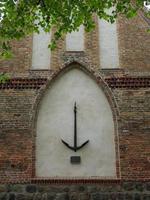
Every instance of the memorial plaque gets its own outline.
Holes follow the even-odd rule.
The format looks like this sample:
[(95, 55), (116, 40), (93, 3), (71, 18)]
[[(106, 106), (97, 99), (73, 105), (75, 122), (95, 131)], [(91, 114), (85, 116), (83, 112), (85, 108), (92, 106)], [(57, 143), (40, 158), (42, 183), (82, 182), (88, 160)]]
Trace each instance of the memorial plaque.
[(79, 156), (71, 156), (70, 158), (70, 162), (73, 164), (80, 164), (81, 162), (81, 157)]

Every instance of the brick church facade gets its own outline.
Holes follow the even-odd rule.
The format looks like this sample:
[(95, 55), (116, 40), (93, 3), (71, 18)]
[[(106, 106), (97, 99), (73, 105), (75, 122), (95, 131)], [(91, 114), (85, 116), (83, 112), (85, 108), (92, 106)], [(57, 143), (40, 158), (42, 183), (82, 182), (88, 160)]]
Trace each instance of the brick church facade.
[[(40, 48), (44, 52), (43, 59), (45, 63), (45, 56), (47, 55), (41, 43), (37, 47), (38, 36), (29, 36), (21, 41), (16, 41), (12, 42), (12, 48), (15, 56), (10, 60), (0, 60), (0, 72), (5, 72), (10, 75), (10, 79), (6, 83), (0, 84), (0, 199), (46, 199), (77, 200), (124, 199), (150, 199), (150, 36), (147, 30), (150, 25), (149, 20), (144, 17), (141, 11), (134, 19), (130, 20), (120, 17), (115, 24), (113, 29), (115, 36), (110, 34), (105, 24), (101, 24), (95, 16), (96, 28), (91, 32), (82, 32), (82, 38), (77, 38), (80, 45), (73, 49), (74, 43), (69, 43), (65, 37), (58, 42), (57, 47), (54, 51), (49, 53), (48, 61), (42, 67), (40, 59)], [(53, 84), (66, 74), (75, 69), (83, 72), (95, 82), (101, 89), (108, 102), (112, 115), (114, 127), (114, 147), (115, 157), (113, 162), (115, 173), (112, 168), (109, 175), (105, 174), (105, 170), (94, 176), (88, 171), (92, 175), (86, 176), (77, 176), (73, 174), (64, 177), (60, 176), (42, 174), (39, 163), (44, 161), (38, 162), (40, 148), (37, 132), (40, 134), (36, 124), (40, 120), (39, 115), (44, 96), (50, 91)], [(114, 41), (117, 39), (117, 45), (109, 44), (109, 37)], [(50, 167), (53, 171), (53, 162), (51, 159)], [(103, 47), (103, 41), (108, 44)], [(100, 31), (106, 30), (106, 34)], [(49, 37), (53, 36), (53, 30)], [(107, 152), (103, 153), (107, 158)], [(95, 162), (93, 159), (89, 162)], [(111, 52), (114, 54), (112, 57)]]

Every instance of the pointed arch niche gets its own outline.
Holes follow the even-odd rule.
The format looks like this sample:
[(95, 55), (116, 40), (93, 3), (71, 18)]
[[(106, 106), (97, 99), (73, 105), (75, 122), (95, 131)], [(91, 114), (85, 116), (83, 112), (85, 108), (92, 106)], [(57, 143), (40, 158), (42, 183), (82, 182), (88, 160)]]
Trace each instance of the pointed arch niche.
[[(38, 110), (36, 126), (36, 161), (35, 165), (36, 177), (63, 178), (88, 178), (93, 177), (104, 178), (102, 177), (111, 178), (117, 178), (116, 165), (115, 126), (111, 108), (107, 98), (101, 86), (99, 86), (87, 70), (84, 70), (80, 67), (72, 66), (57, 75), (47, 88), (38, 107)], [(61, 140), (62, 139), (72, 146), (73, 146), (74, 134), (74, 105), (75, 101), (77, 105), (77, 141), (79, 146), (87, 140), (90, 142), (83, 147), (83, 148), (75, 152), (66, 147)], [(69, 161), (71, 156), (80, 156), (81, 160), (80, 164), (73, 164)]]

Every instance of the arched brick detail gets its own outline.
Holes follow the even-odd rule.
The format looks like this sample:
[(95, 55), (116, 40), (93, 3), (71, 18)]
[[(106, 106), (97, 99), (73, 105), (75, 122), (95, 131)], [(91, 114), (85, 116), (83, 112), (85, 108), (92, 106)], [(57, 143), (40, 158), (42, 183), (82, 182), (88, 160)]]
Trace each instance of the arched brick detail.
[[(32, 128), (33, 140), (33, 169), (32, 178), (36, 178), (35, 169), (35, 165), (36, 157), (35, 152), (36, 154), (36, 127), (37, 119), (41, 102), (50, 85), (61, 76), (65, 73), (66, 73), (72, 69), (76, 68), (81, 70), (92, 78), (98, 85), (103, 91), (109, 103), (110, 107), (112, 111), (113, 118), (114, 124), (115, 141), (116, 159), (116, 165), (117, 179), (120, 179), (121, 175), (120, 173), (119, 146), (118, 128), (118, 124), (119, 112), (117, 104), (115, 98), (108, 85), (101, 75), (99, 71), (96, 71), (91, 68), (91, 66), (86, 66), (82, 63), (80, 63), (75, 61), (73, 62), (67, 63), (67, 64), (61, 67), (57, 70), (52, 72), (52, 73), (49, 77), (46, 85), (42, 86), (35, 100), (35, 102), (33, 108)], [(66, 181), (64, 180), (63, 180), (64, 182)]]

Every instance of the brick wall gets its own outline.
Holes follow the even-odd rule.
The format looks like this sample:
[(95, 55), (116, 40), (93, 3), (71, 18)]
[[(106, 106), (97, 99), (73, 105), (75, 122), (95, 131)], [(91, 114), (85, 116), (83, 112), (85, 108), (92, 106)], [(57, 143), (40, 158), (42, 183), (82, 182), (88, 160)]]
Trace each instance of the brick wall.
[(18, 178), (26, 178), (31, 177), (32, 171), (32, 158), (33, 140), (33, 136), (31, 130), (31, 126), (32, 108), (36, 94), (36, 91), (29, 90), (2, 90), (0, 93), (0, 110), (1, 108), (0, 117), (0, 149), (1, 147), (0, 156), (0, 174), (1, 180)]
[(120, 144), (120, 156), (121, 172), (121, 176), (125, 178), (146, 178), (150, 177), (150, 163), (149, 159), (150, 153), (150, 137), (149, 133), (150, 125), (150, 108), (149, 104), (150, 94), (150, 90), (142, 88), (137, 90), (129, 89), (124, 89), (120, 90), (114, 89), (114, 93), (117, 100), (120, 112), (119, 134)]
[[(59, 72), (50, 74), (48, 79), (53, 78), (50, 80), (41, 78), (39, 79), (33, 78), (35, 79), (11, 79), (8, 83), (1, 85), (0, 100), (0, 144), (0, 173), (1, 181), (16, 180), (16, 179), (20, 180), (34, 177), (34, 166), (36, 157), (34, 156), (35, 152), (35, 142), (36, 138), (34, 134), (34, 125), (35, 112), (37, 109), (38, 97), (45, 91), (45, 87), (47, 83), (52, 81)], [(143, 78), (141, 83), (141, 78), (133, 78), (125, 76), (122, 83), (116, 80), (120, 80), (120, 78), (114, 79), (107, 76), (105, 80), (108, 85), (111, 89), (116, 102), (117, 107), (115, 108), (118, 113), (117, 121), (118, 127), (119, 141), (116, 140), (119, 146), (119, 151), (118, 153), (120, 165), (116, 166), (120, 172), (121, 178), (128, 179), (150, 179), (150, 137), (149, 133), (150, 127), (150, 78)], [(98, 81), (101, 85), (100, 77), (101, 73), (96, 75)], [(135, 85), (139, 83), (140, 84), (137, 89)], [(106, 93), (108, 92), (105, 86)], [(119, 171), (118, 176), (119, 178)]]
[[(150, 93), (150, 42), (149, 35), (146, 31), (147, 23), (139, 16), (130, 21), (122, 18), (118, 20), (119, 49), (120, 57), (120, 65), (121, 69), (111, 70), (99, 70), (99, 56), (98, 37), (98, 28), (90, 33), (86, 33), (85, 40), (86, 52), (65, 52), (65, 43), (64, 39), (59, 41), (57, 49), (52, 53), (51, 70), (43, 71), (30, 71), (32, 52), (32, 37), (28, 37), (20, 42), (16, 41), (12, 43), (14, 54), (14, 58), (8, 61), (0, 61), (0, 72), (9, 72), (13, 78), (8, 83), (0, 85), (0, 179), (1, 183), (7, 182), (24, 181), (33, 179), (35, 174), (34, 163), (35, 142), (36, 138), (34, 134), (33, 120), (38, 96), (45, 88), (47, 83), (47, 79), (51, 79), (66, 65), (75, 61), (89, 68), (93, 74), (97, 77), (97, 83), (103, 77), (116, 101), (118, 109), (115, 108), (118, 113), (118, 119), (117, 117), (119, 138), (117, 146), (119, 146), (118, 155), (119, 163), (117, 167), (120, 171), (121, 179), (139, 179), (141, 180), (150, 179)], [(91, 199), (100, 199), (99, 190), (94, 190), (94, 196), (90, 196)], [(6, 195), (5, 189), (2, 193), (6, 198), (11, 199), (19, 198), (10, 194)], [(136, 199), (136, 190), (134, 189), (132, 197)], [(23, 186), (25, 191), (26, 186)], [(19, 82), (16, 77), (20, 79)], [(143, 197), (143, 199), (148, 197)]]
[(13, 41), (11, 47), (12, 45), (13, 58), (9, 60), (1, 60), (0, 63), (0, 71), (7, 72), (24, 72), (30, 68), (31, 67), (32, 49), (32, 37), (30, 36), (20, 41)]
[(146, 71), (150, 71), (150, 56), (149, 58), (150, 52), (150, 35), (147, 31), (149, 27), (149, 25), (142, 17), (139, 12), (139, 15), (131, 20), (126, 19), (120, 17), (118, 21), (118, 35), (119, 43), (120, 63), (120, 67), (126, 69), (130, 71), (142, 71), (140, 72)]

